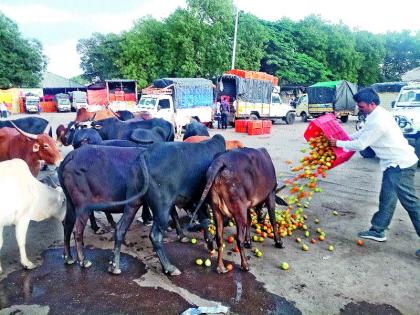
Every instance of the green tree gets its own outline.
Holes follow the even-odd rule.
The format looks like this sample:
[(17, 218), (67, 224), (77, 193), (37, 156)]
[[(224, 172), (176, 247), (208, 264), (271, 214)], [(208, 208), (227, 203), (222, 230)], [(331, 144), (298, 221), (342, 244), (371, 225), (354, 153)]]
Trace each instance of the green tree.
[(43, 55), (41, 43), (34, 39), (29, 40), (23, 38), (16, 24), (10, 19), (0, 12), (0, 87), (6, 88), (13, 87), (35, 87), (39, 86), (42, 76), (47, 64), (47, 58)]
[(84, 72), (82, 77), (90, 82), (93, 82), (97, 80), (102, 80), (116, 78), (120, 78), (122, 74), (118, 66), (117, 60), (119, 59), (121, 51), (121, 37), (118, 35), (110, 33), (105, 35), (98, 33), (94, 33), (89, 39), (79, 39), (77, 46), (77, 51), (81, 56), (81, 67)]
[(360, 62), (360, 67), (358, 70), (358, 84), (363, 86), (367, 86), (377, 82), (381, 82), (381, 65), (383, 62), (385, 54), (385, 48), (383, 42), (379, 36), (365, 31), (355, 32), (356, 46), (356, 50), (359, 52), (362, 59)]
[(383, 81), (399, 81), (404, 73), (416, 67), (420, 66), (420, 32), (411, 35), (409, 31), (404, 31), (400, 32), (390, 32), (384, 35), (383, 38), (386, 52), (383, 63), (382, 71)]

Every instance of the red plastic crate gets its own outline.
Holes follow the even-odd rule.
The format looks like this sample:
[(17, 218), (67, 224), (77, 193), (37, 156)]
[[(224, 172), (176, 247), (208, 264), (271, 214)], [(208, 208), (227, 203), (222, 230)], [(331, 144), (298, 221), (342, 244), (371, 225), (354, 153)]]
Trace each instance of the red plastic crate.
[(272, 125), (272, 121), (270, 120), (263, 120), (262, 123), (263, 130), (263, 134), (270, 134), (271, 132)]
[[(335, 115), (331, 114), (326, 114), (312, 121), (308, 126), (304, 134), (305, 139), (309, 142), (309, 139), (318, 135), (322, 132), (328, 139), (334, 138), (340, 140), (351, 140), (347, 134), (337, 121)], [(341, 148), (332, 148), (337, 158), (332, 162), (331, 169), (349, 160), (355, 152), (354, 151), (346, 152)]]
[(248, 135), (259, 135), (263, 134), (262, 120), (249, 120), (247, 123), (247, 131)]

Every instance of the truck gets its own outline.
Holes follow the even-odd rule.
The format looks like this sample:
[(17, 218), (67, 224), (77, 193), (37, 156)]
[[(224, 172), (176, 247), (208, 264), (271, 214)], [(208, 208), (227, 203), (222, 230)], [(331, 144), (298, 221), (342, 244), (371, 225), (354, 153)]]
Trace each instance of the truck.
[(87, 93), (83, 91), (72, 91), (74, 92), (70, 92), (71, 98), (71, 107), (72, 111), (76, 111), (80, 109), (81, 108), (88, 108), (87, 97)]
[(67, 112), (71, 111), (71, 108), (70, 95), (66, 93), (59, 93), (54, 96), (54, 101), (56, 102), (57, 106), (57, 112)]
[(416, 154), (420, 159), (420, 82), (412, 82), (407, 85), (402, 87), (396, 101), (392, 102), (393, 112), (393, 116), (401, 129), (405, 137), (408, 141), (410, 145), (414, 146)]
[(25, 96), (24, 102), (25, 112), (30, 113), (39, 113), (40, 111), (40, 98), (38, 95), (31, 93), (26, 93)]
[(332, 113), (344, 123), (348, 121), (350, 115), (358, 115), (358, 110), (355, 102), (352, 97), (357, 93), (357, 85), (344, 80), (319, 82), (307, 88), (308, 116), (315, 118), (327, 113)]
[(212, 126), (213, 114), (213, 109), (214, 89), (211, 81), (203, 78), (162, 78), (154, 81), (152, 85), (142, 90), (142, 94), (138, 104), (140, 112), (155, 118), (162, 118), (172, 123), (175, 127), (177, 133), (179, 134), (182, 128), (191, 122), (192, 118), (208, 126)]
[(227, 100), (231, 106), (232, 110), (228, 120), (232, 126), (236, 119), (263, 119), (272, 120), (273, 123), (278, 120), (282, 120), (288, 124), (293, 124), (295, 119), (295, 109), (287, 102), (282, 100), (280, 96), (280, 89), (276, 82), (278, 82), (277, 78), (262, 72), (257, 72), (233, 69), (225, 73), (217, 78), (216, 92), (217, 100)]

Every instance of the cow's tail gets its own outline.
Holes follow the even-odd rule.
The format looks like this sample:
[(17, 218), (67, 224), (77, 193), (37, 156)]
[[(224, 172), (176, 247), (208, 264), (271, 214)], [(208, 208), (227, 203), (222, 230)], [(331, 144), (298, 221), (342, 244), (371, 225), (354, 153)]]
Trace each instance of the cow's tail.
[[(287, 206), (288, 206), (288, 203), (282, 198), (276, 195), (275, 196), (275, 200), (278, 205)], [(282, 186), (275, 189), (275, 194), (276, 194), (282, 190), (286, 187), (286, 185), (282, 185)]]
[(207, 182), (199, 202), (193, 213), (190, 221), (190, 225), (192, 225), (199, 208), (201, 207), (205, 200), (212, 186), (215, 179), (219, 172), (223, 169), (225, 165), (223, 159), (216, 159), (210, 166), (207, 172)]
[(138, 193), (125, 200), (118, 201), (104, 202), (92, 203), (85, 206), (85, 209), (92, 211), (100, 211), (111, 210), (122, 206), (138, 200), (143, 197), (146, 193), (148, 189), (149, 183), (149, 172), (148, 172), (144, 155), (143, 153), (137, 160), (140, 165), (140, 171), (143, 178), (143, 183), (140, 183), (142, 189)]

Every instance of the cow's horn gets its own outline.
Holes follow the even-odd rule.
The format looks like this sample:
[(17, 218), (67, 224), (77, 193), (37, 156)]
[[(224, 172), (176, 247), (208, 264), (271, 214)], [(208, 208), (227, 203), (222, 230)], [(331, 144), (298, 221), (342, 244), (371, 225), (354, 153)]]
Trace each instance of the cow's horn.
[(19, 128), (11, 121), (10, 122), (14, 127), (17, 131), (28, 138), (35, 140), (39, 137), (38, 136), (33, 134), (28, 133), (24, 131)]
[(43, 132), (44, 133), (48, 134), (48, 130), (51, 126), (49, 122), (48, 122)]
[(286, 187), (286, 185), (282, 185), (281, 187), (276, 188), (275, 193), (278, 193)]

